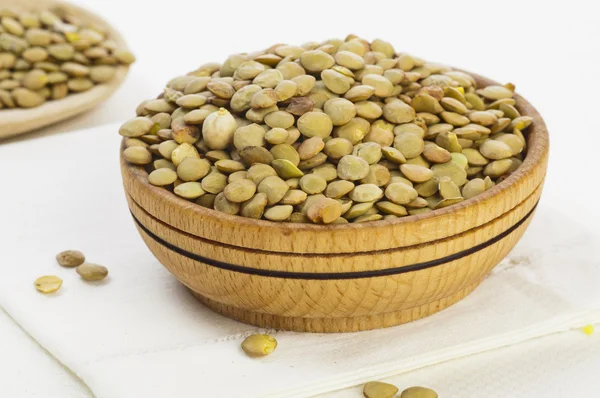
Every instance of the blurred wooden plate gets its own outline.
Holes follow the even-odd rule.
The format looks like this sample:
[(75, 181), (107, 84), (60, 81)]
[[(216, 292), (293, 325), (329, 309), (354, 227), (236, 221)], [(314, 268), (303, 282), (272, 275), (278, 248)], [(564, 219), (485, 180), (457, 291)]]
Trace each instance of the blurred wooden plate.
[[(27, 109), (9, 109), (5, 108), (0, 110), (0, 139), (22, 134), (70, 118), (93, 108), (111, 96), (124, 81), (129, 69), (127, 66), (119, 66), (114, 79), (109, 82), (95, 86), (87, 92), (72, 94), (61, 100), (49, 101), (39, 107)], [(67, 7), (72, 13), (86, 22), (94, 23), (105, 27), (110, 38), (114, 40), (121, 49), (128, 49), (122, 36), (116, 30), (100, 17), (87, 10), (71, 4), (52, 0), (0, 0), (0, 9), (9, 9), (17, 12), (28, 11), (38, 11), (57, 6)]]

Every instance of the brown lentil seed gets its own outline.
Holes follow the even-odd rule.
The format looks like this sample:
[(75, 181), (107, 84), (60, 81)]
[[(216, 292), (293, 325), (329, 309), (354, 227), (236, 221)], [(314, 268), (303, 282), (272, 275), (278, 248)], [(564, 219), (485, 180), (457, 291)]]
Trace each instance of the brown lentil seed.
[(83, 253), (79, 251), (75, 250), (68, 250), (59, 253), (56, 255), (56, 259), (59, 264), (64, 267), (73, 268), (71, 267), (76, 267), (84, 263), (85, 257)]
[(263, 215), (265, 209), (267, 205), (267, 195), (263, 193), (256, 193), (252, 198), (241, 204), (240, 213), (242, 216), (256, 219), (260, 219)]
[(44, 103), (45, 101), (44, 97), (41, 96), (35, 92), (24, 88), (17, 88), (13, 90), (12, 95), (14, 100), (17, 105), (23, 108), (31, 108), (36, 107)]
[(409, 203), (416, 199), (418, 195), (417, 191), (413, 188), (405, 184), (399, 183), (392, 183), (387, 186), (385, 192), (385, 196), (392, 202), (400, 205), (404, 205)]
[(401, 172), (411, 181), (417, 183), (425, 182), (433, 177), (433, 172), (428, 168), (424, 166), (412, 164), (402, 164), (400, 167)]
[(321, 198), (313, 202), (308, 208), (306, 214), (309, 219), (315, 223), (319, 223), (328, 224), (332, 223), (340, 217), (342, 213), (342, 207), (340, 203), (333, 199), (327, 198)]
[(438, 398), (438, 394), (433, 390), (424, 387), (420, 387), (411, 387), (406, 389), (401, 393), (400, 398)]
[(152, 159), (152, 155), (145, 147), (139, 146), (131, 146), (133, 147), (126, 148), (123, 152), (123, 157), (129, 162), (133, 164), (139, 165), (143, 165), (151, 163)]
[(259, 193), (263, 193), (267, 195), (267, 201), (270, 206), (275, 204), (279, 202), (285, 195), (289, 189), (288, 185), (286, 184), (284, 180), (277, 176), (266, 176), (259, 184), (257, 190)]
[(302, 203), (306, 200), (307, 196), (307, 193), (302, 190), (294, 189), (290, 189), (281, 200), (279, 203), (283, 205), (298, 205)]
[(205, 194), (200, 182), (183, 182), (175, 186), (174, 191), (175, 194), (186, 199), (196, 199)]
[(253, 197), (256, 191), (256, 185), (251, 180), (247, 179), (241, 179), (229, 183), (225, 188), (223, 192), (226, 198), (230, 201), (239, 203), (248, 200)]
[(337, 167), (338, 176), (342, 179), (347, 180), (355, 181), (364, 178), (368, 175), (369, 170), (369, 166), (368, 162), (360, 157), (352, 155), (344, 155), (340, 160)]
[(374, 184), (362, 184), (357, 186), (349, 193), (349, 198), (355, 202), (373, 202), (379, 199), (383, 196), (383, 190)]
[(490, 163), (484, 168), (483, 173), (486, 176), (494, 178), (498, 178), (508, 172), (512, 166), (512, 159), (503, 159), (501, 160), (496, 160)]
[(277, 205), (266, 209), (264, 213), (264, 217), (268, 220), (273, 221), (283, 221), (288, 220), (294, 210), (293, 206), (289, 205)]
[(76, 272), (84, 279), (88, 281), (99, 281), (105, 279), (108, 274), (108, 269), (105, 267), (100, 265), (88, 263), (83, 263), (76, 268)]
[(342, 197), (347, 194), (354, 189), (355, 185), (351, 181), (343, 180), (338, 180), (332, 182), (328, 184), (324, 194), (329, 198), (338, 199)]

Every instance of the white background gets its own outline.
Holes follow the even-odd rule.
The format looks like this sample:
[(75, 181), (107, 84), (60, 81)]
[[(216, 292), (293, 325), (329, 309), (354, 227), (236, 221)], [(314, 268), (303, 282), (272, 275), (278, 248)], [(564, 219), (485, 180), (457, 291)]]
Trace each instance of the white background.
[[(95, 110), (72, 120), (14, 140), (34, 140), (48, 134), (57, 134), (132, 117), (136, 105), (143, 99), (155, 96), (169, 78), (193, 69), (205, 62), (222, 61), (229, 53), (261, 49), (277, 42), (296, 44), (354, 33), (369, 39), (380, 37), (393, 43), (395, 49), (476, 72), (499, 81), (515, 83), (518, 91), (535, 105), (544, 117), (551, 133), (551, 160), (544, 195), (562, 201), (565, 211), (597, 228), (600, 217), (597, 207), (597, 156), (600, 140), (598, 117), (600, 86), (600, 17), (593, 1), (545, 2), (503, 1), (499, 2), (467, 1), (301, 1), (210, 2), (177, 0), (158, 2), (126, 0), (81, 0), (76, 3), (96, 11), (120, 30), (138, 58), (125, 85), (108, 101)], [(476, 396), (477, 385), (496, 385), (501, 396), (539, 396), (538, 391), (553, 391), (556, 397), (581, 396), (594, 390), (600, 365), (600, 338), (574, 331), (416, 371), (392, 379), (401, 387), (423, 383), (435, 386), (453, 386), (457, 396)], [(90, 391), (16, 326), (4, 312), (0, 312), (0, 397), (89, 397)], [(575, 186), (568, 183), (575, 176), (589, 176), (587, 183)], [(3, 208), (1, 195), (19, 195), (4, 186), (0, 190), (0, 208)], [(361, 396), (358, 390), (341, 392), (334, 397)], [(518, 366), (536, 369), (525, 378), (520, 375)], [(12, 173), (15, 167), (0, 160), (0, 170)]]

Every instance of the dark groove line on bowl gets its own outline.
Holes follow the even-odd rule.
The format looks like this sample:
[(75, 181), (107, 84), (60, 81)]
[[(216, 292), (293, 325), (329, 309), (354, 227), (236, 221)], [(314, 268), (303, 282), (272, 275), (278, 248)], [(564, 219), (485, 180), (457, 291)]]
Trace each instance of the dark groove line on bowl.
[(539, 200), (524, 217), (508, 229), (494, 237), (482, 243), (465, 250), (437, 259), (405, 266), (377, 270), (335, 273), (322, 273), (281, 271), (252, 268), (223, 262), (205, 257), (185, 250), (162, 239), (149, 230), (131, 213), (134, 220), (139, 227), (150, 237), (158, 243), (177, 253), (193, 260), (201, 262), (214, 267), (230, 271), (252, 275), (279, 278), (294, 279), (317, 280), (330, 280), (355, 279), (387, 276), (399, 274), (426, 269), (447, 263), (471, 255), (492, 245), (498, 242), (509, 235), (529, 219), (537, 207)]

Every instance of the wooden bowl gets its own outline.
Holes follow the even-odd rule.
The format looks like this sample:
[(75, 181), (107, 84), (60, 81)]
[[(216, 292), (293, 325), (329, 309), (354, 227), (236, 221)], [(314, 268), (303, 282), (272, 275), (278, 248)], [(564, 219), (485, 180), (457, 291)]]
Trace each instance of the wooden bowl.
[[(146, 169), (129, 164), (121, 158), (122, 175), (129, 207), (143, 240), (161, 263), (192, 291), (202, 303), (225, 316), (261, 327), (314, 332), (347, 332), (386, 327), (408, 322), (430, 315), (455, 303), (475, 289), (494, 266), (505, 257), (521, 237), (529, 224), (541, 194), (546, 171), (549, 145), (548, 133), (541, 116), (527, 101), (517, 95), (517, 106), (521, 113), (533, 117), (535, 123), (529, 128), (527, 155), (522, 165), (506, 179), (481, 195), (451, 206), (424, 214), (377, 222), (328, 226), (307, 224), (277, 223), (228, 215), (183, 200), (167, 190), (149, 185)], [(498, 83), (477, 76), (479, 86)]]
[[(70, 95), (60, 100), (49, 101), (38, 107), (26, 109), (11, 109), (5, 108), (0, 110), (0, 139), (28, 132), (69, 118), (91, 109), (107, 99), (124, 81), (129, 69), (127, 66), (120, 65), (113, 79), (107, 83), (96, 85), (91, 89), (85, 92)], [(39, 11), (57, 6), (63, 6), (70, 10), (84, 21), (93, 23), (105, 27), (111, 39), (115, 41), (120, 48), (127, 50), (127, 46), (122, 36), (112, 27), (100, 17), (87, 10), (71, 4), (53, 0), (0, 0), (0, 9), (6, 8), (17, 12), (30, 11)]]

